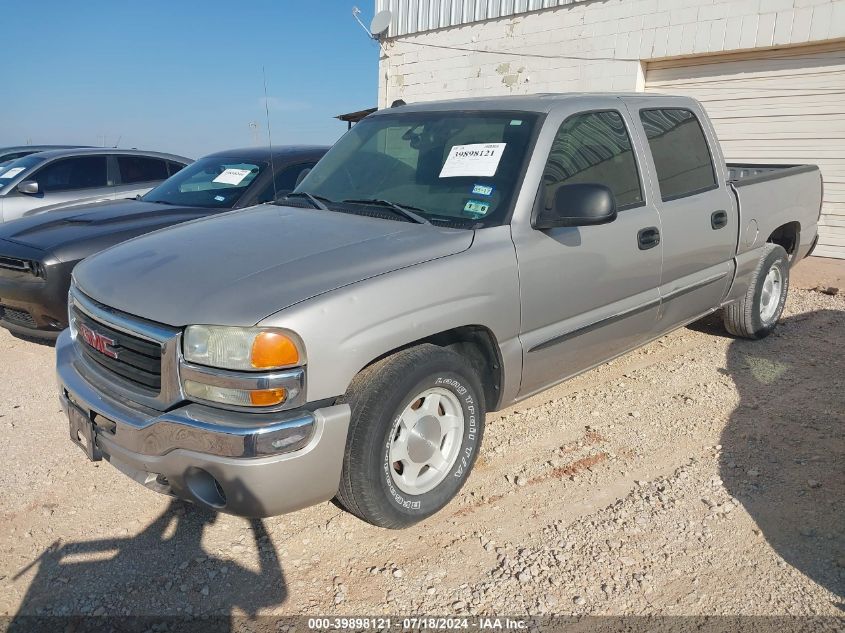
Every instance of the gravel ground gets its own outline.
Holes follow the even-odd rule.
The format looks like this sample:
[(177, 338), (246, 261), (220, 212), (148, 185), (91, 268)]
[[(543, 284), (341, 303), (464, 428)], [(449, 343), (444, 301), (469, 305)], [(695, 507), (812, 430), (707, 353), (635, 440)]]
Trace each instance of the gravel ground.
[(490, 416), (479, 464), (459, 497), (440, 514), (411, 529), (395, 533), (366, 525), (328, 503), (282, 517), (254, 521), (209, 513), (146, 491), (103, 462), (92, 465), (70, 441), (55, 393), (52, 349), (0, 334), (0, 564), (0, 614), (477, 614), (842, 615), (845, 601), (845, 359), (845, 296), (793, 289), (782, 325), (770, 338), (755, 343), (726, 337), (715, 317), (680, 330), (508, 410)]

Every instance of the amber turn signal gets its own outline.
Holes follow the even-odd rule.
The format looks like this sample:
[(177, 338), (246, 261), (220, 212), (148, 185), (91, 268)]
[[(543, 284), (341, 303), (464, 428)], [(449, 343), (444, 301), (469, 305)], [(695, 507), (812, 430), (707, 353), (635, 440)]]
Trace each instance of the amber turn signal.
[(251, 352), (251, 365), (258, 369), (272, 368), (297, 365), (300, 361), (299, 352), (293, 341), (283, 334), (276, 332), (261, 332), (254, 339)]
[(249, 392), (251, 404), (255, 406), (271, 406), (280, 404), (284, 402), (286, 398), (286, 390), (283, 388), (277, 388), (275, 389), (261, 390)]

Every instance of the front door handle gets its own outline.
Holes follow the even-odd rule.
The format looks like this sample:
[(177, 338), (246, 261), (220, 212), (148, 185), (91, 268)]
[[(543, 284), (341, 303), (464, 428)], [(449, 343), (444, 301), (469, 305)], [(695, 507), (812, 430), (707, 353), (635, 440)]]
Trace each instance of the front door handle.
[(724, 210), (716, 210), (711, 215), (711, 227), (713, 230), (717, 230), (727, 226), (728, 222), (728, 213)]
[(647, 250), (657, 246), (660, 242), (660, 233), (658, 227), (647, 227), (640, 230), (637, 235), (638, 246), (640, 250)]

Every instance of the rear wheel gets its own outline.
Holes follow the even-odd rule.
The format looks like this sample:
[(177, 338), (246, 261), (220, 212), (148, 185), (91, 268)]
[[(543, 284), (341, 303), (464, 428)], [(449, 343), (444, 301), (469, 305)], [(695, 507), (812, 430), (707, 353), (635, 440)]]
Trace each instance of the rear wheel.
[(465, 483), (479, 451), (484, 425), (484, 408), (481, 385), (471, 365), (461, 355), (434, 345), (424, 344), (397, 353), (376, 363), (359, 374), (342, 400), (351, 406), (352, 414), (340, 488), (336, 499), (344, 508), (364, 520), (381, 527), (398, 528), (409, 526), (436, 513), (454, 497)]
[(745, 296), (726, 307), (723, 313), (724, 326), (731, 334), (746, 338), (759, 339), (769, 335), (777, 324), (783, 311), (788, 292), (789, 276), (789, 257), (782, 246), (770, 243), (765, 245), (762, 255), (754, 272)]

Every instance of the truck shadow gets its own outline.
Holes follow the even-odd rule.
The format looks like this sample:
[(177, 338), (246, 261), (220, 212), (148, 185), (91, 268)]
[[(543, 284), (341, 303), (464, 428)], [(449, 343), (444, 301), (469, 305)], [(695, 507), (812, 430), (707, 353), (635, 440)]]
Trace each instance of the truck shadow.
[(761, 341), (734, 340), (729, 347), (727, 369), (739, 392), (740, 400), (721, 436), (720, 476), (731, 495), (741, 503), (754, 520), (761, 535), (785, 562), (838, 597), (841, 610), (845, 596), (845, 416), (845, 360), (841, 351), (830, 347), (845, 331), (845, 311), (821, 310), (786, 318), (771, 336)]
[(233, 551), (230, 558), (218, 549), (218, 555), (203, 548), (203, 538), (207, 528), (217, 521), (217, 513), (174, 499), (162, 514), (138, 534), (122, 537), (72, 542), (57, 541), (29, 565), (17, 573), (15, 580), (36, 567), (36, 572), (8, 631), (60, 631), (71, 616), (85, 631), (87, 626), (141, 625), (141, 630), (183, 622), (187, 616), (212, 616), (203, 630), (208, 633), (233, 630), (236, 614), (239, 620), (256, 618), (260, 610), (283, 604), (289, 596), (277, 552), (262, 520), (250, 519), (246, 538), (231, 544)]

